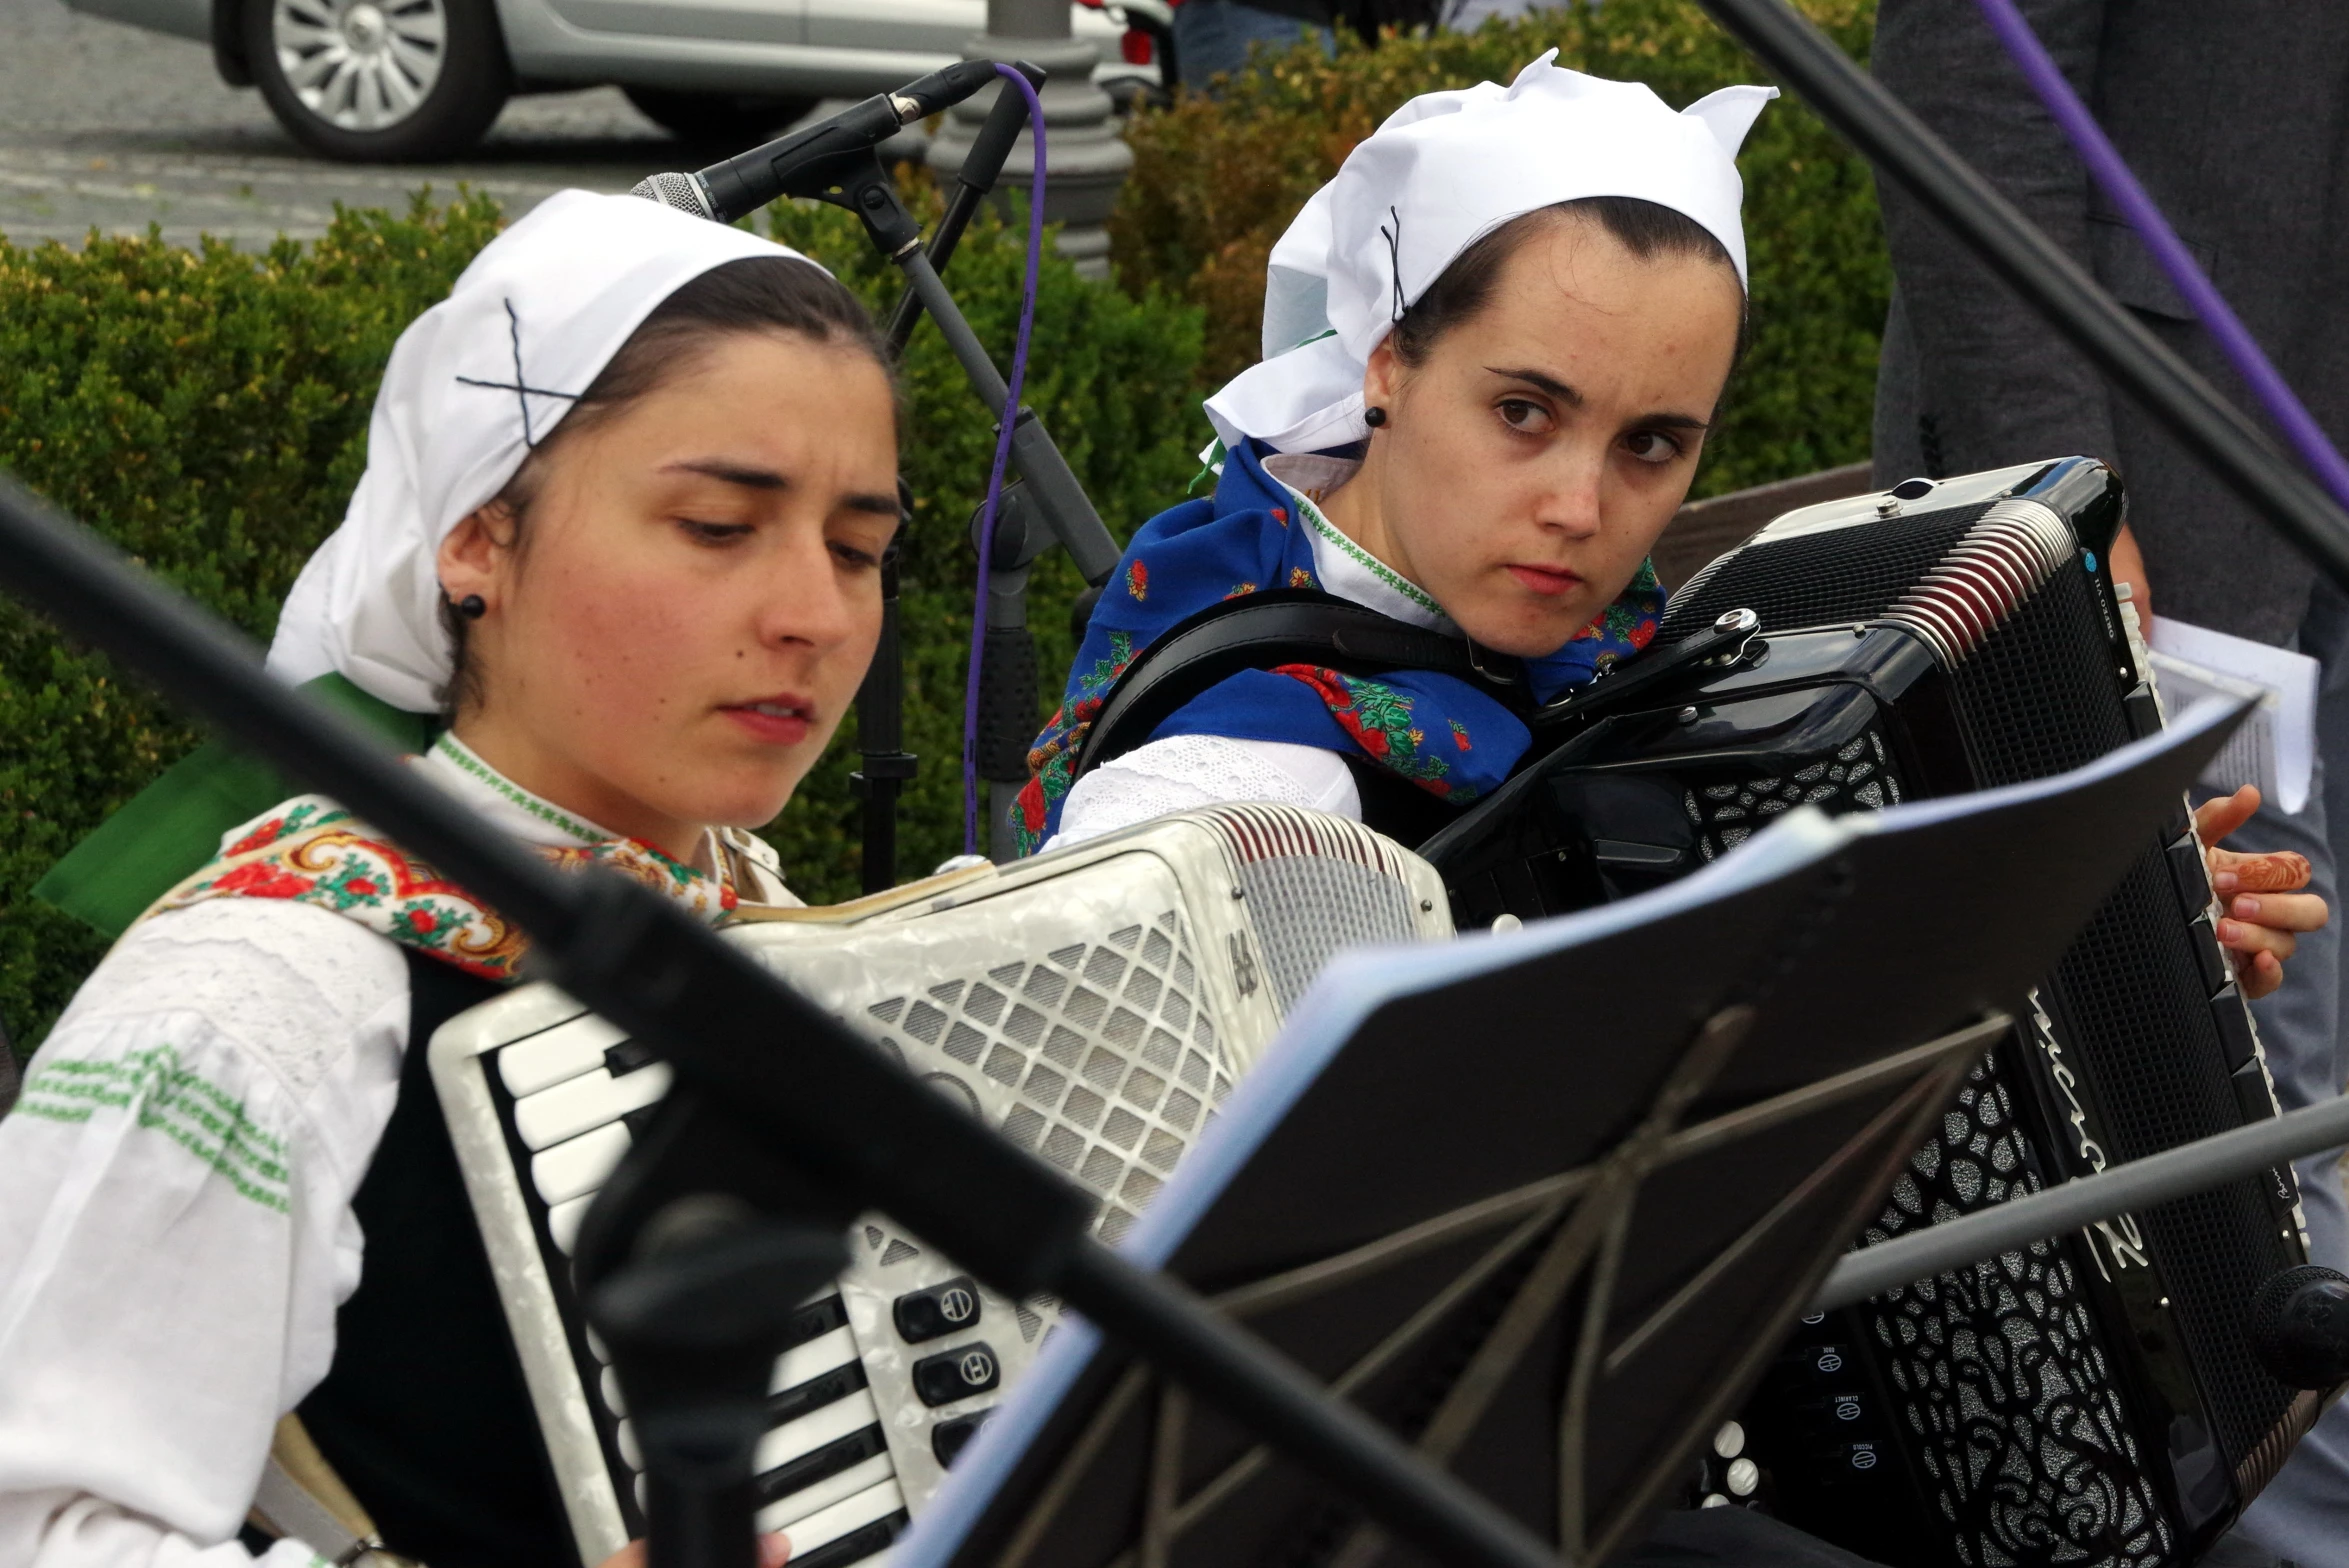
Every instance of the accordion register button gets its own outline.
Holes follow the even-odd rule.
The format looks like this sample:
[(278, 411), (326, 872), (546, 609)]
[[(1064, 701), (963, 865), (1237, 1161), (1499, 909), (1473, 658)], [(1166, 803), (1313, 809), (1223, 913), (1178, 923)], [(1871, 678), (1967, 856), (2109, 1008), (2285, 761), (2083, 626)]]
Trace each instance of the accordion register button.
[(982, 1309), (976, 1285), (969, 1277), (958, 1277), (896, 1299), (891, 1310), (898, 1333), (908, 1343), (919, 1343), (973, 1326), (980, 1321)]
[(931, 1444), (933, 1455), (941, 1465), (950, 1467), (980, 1427), (994, 1412), (990, 1408), (940, 1422), (933, 1430)]
[[(2246, 1065), (2254, 1065), (2256, 1049), (2250, 1016), (2238, 990), (2230, 982), (2211, 997), (2209, 1006), (2224, 1052), (2224, 1058), (2231, 1072)], [(2261, 1111), (2262, 1118), (2273, 1112)]]
[(995, 1389), (1000, 1381), (1000, 1366), (992, 1349), (982, 1341), (944, 1351), (914, 1362), (910, 1376), (917, 1396), (928, 1406), (938, 1406)]

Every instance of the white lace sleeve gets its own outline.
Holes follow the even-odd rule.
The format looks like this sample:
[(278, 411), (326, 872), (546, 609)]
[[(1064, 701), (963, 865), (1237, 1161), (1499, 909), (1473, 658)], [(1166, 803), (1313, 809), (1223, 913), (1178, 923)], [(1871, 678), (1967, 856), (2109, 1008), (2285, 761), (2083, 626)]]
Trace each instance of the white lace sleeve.
[(1060, 831), (1051, 845), (1071, 844), (1163, 815), (1224, 803), (1261, 801), (1316, 809), (1360, 820), (1360, 797), (1349, 767), (1337, 753), (1303, 745), (1202, 735), (1187, 735), (1155, 740), (1089, 772), (1073, 786), (1063, 806)]
[[(234, 1538), (253, 1497), (276, 1419), (322, 1378), (332, 1357), (335, 1311), (359, 1280), (361, 1238), (349, 1205), (395, 1102), (409, 1013), (406, 968), (392, 944), (324, 910), (276, 901), (225, 900), (164, 914), (134, 929), (102, 963), (29, 1065), (19, 1105), (0, 1124), (0, 1167), (9, 1178), (0, 1210), (0, 1564), (7, 1568), (240, 1568), (252, 1560)], [(310, 1562), (308, 1547), (286, 1541), (269, 1553), (271, 1568)]]

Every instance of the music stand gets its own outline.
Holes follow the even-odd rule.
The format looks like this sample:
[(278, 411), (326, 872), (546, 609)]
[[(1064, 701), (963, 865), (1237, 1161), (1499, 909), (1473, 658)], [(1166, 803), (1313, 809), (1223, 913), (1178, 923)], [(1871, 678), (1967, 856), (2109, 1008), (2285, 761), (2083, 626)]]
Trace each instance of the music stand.
[[(1333, 965), (1127, 1240), (1135, 1262), (1171, 1271), (1552, 1543), (1568, 1563), (1602, 1559), (1636, 1541), (1702, 1444), (1731, 1414), (1963, 1078), (2154, 831), (2178, 832), (2182, 792), (2243, 711), (2212, 703), (2169, 732), (2053, 780), (1833, 822), (1805, 811), (1685, 881), (1621, 904), (1445, 947), (1355, 955)], [(894, 1554), (894, 1568), (1180, 1568), (1306, 1562), (1349, 1568), (1426, 1559), (1387, 1542), (1234, 1427), (1079, 1322), (1067, 1322)]]

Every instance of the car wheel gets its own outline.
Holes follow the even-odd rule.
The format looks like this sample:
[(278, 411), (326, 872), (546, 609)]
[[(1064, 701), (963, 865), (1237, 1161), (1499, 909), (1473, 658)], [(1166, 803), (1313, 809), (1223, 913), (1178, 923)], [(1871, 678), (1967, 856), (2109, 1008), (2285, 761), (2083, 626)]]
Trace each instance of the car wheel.
[(647, 117), (685, 142), (742, 150), (770, 138), (806, 115), (815, 105), (816, 99), (629, 87), (623, 90), (631, 103)]
[(353, 161), (425, 161), (451, 157), (473, 146), (494, 120), (512, 91), (511, 72), (491, 0), (245, 0), (245, 44), (252, 74), (274, 115), (299, 142), (330, 157)]

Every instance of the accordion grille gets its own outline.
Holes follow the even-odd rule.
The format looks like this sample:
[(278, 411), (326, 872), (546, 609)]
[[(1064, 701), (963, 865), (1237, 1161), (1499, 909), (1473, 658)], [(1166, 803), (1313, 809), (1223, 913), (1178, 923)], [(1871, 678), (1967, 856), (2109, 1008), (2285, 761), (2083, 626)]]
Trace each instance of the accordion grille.
[(1210, 813), (1229, 837), (1239, 865), (1240, 891), (1248, 903), (1275, 1000), (1285, 1016), (1320, 970), (1341, 950), (1367, 944), (1408, 942), (1419, 938), (1421, 910), (1395, 845), (1355, 823), (1277, 806), (1253, 805), (1220, 808)]
[(1117, 1241), (1205, 1125), (1236, 1076), (1202, 999), (1198, 958), (1181, 912), (1170, 909), (1045, 953), (1037, 962), (1008, 962), (872, 1002), (864, 1009), (868, 1026), (918, 1072), (983, 1115), (979, 1100), (962, 1081), (967, 1072), (1017, 1096), (1000, 1125), (1004, 1135), (1075, 1177), (1104, 1200), (1097, 1224), (1105, 1241)]

